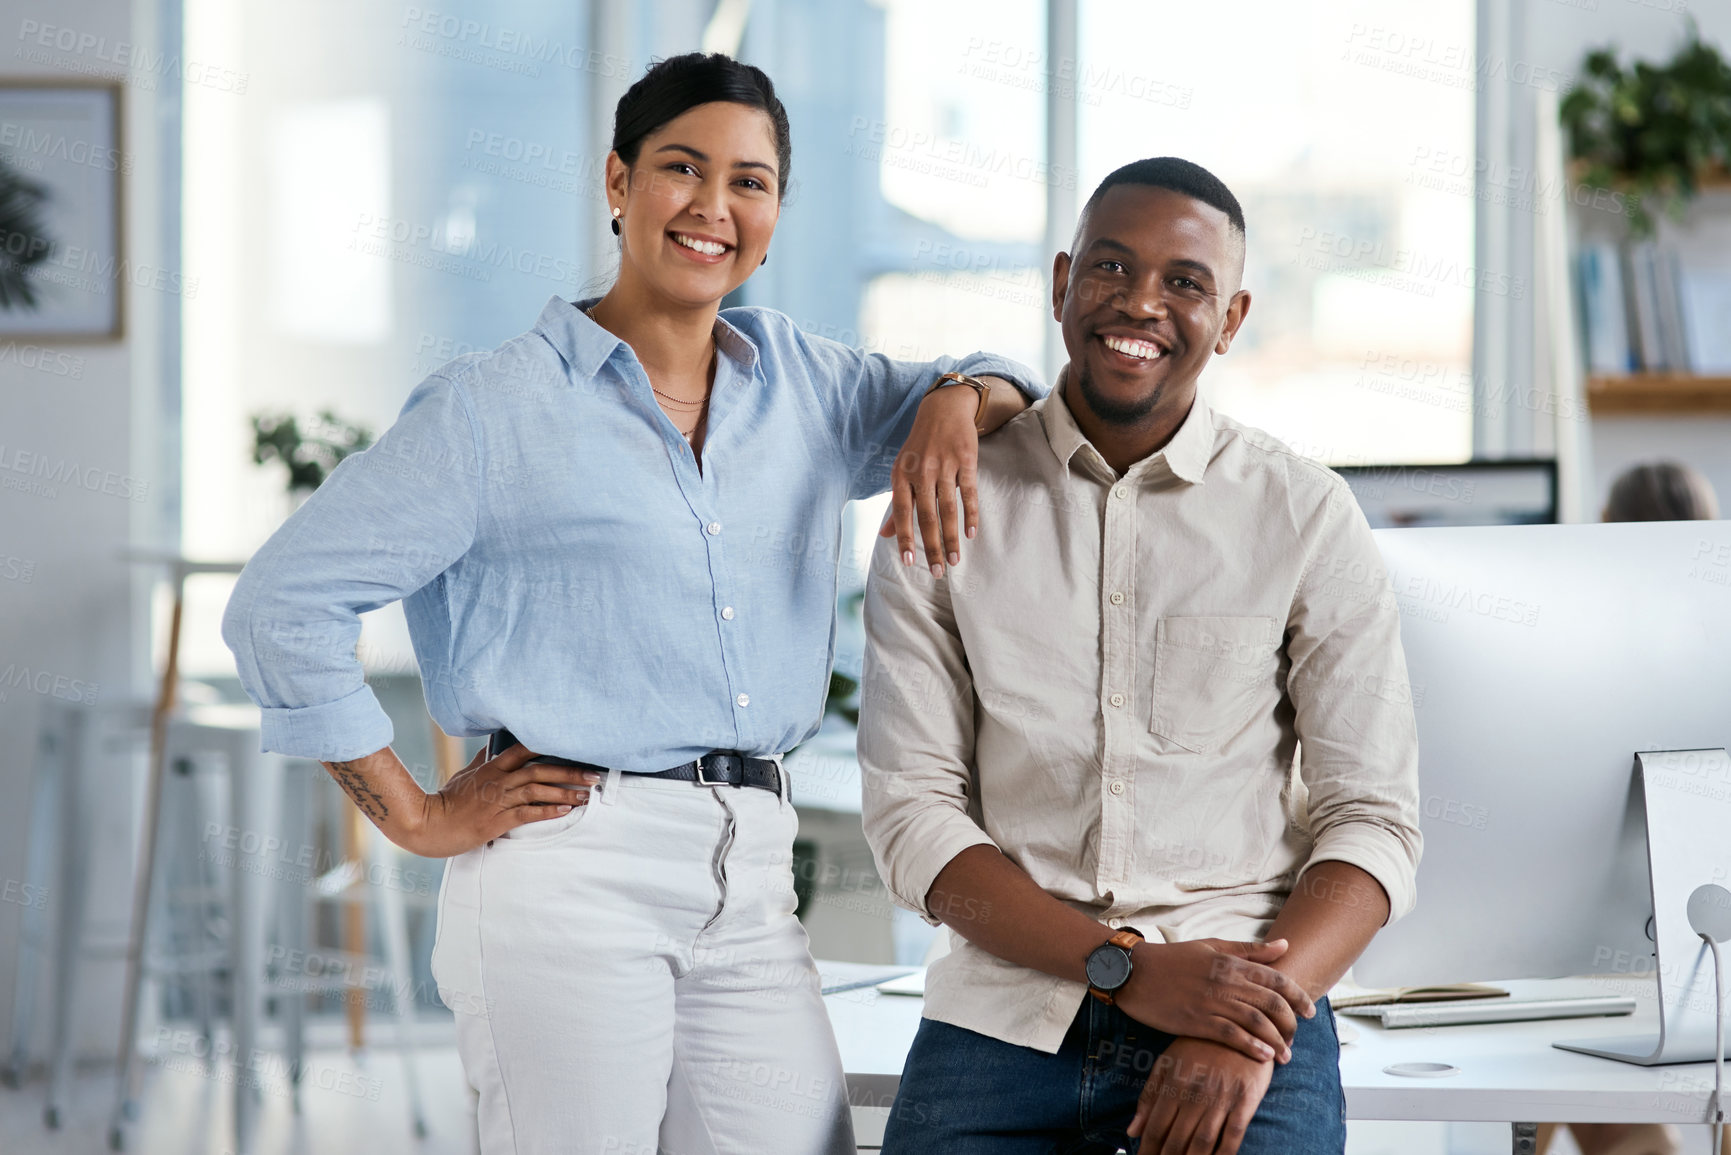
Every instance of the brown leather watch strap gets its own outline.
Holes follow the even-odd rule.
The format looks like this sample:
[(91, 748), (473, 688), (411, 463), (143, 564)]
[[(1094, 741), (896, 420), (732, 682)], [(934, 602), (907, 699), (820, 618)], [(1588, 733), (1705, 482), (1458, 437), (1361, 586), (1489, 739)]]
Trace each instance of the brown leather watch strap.
[[(1117, 931), (1106, 940), (1106, 944), (1115, 945), (1127, 951), (1133, 950), (1134, 946), (1145, 941), (1145, 937), (1132, 928), (1124, 928)], [(1115, 993), (1100, 990), (1090, 986), (1089, 991), (1096, 999), (1108, 1005), (1115, 1005)]]

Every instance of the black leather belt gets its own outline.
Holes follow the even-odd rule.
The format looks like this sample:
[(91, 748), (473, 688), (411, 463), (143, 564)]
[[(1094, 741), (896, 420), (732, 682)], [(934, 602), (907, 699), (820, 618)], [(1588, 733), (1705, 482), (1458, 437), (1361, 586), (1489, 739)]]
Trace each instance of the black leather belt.
[[(660, 772), (626, 772), (638, 777), (686, 781), (703, 786), (757, 787), (781, 796), (781, 771), (777, 761), (748, 756), (736, 751), (712, 751), (695, 760)], [(550, 755), (541, 755), (532, 761), (607, 773), (607, 767)], [(502, 728), (491, 736), (488, 749), (490, 758), (517, 744), (516, 737)]]
[(735, 751), (712, 751), (696, 760), (661, 772), (643, 773), (639, 777), (688, 781), (707, 786), (721, 785), (758, 787), (781, 795), (781, 770), (775, 761), (747, 756)]

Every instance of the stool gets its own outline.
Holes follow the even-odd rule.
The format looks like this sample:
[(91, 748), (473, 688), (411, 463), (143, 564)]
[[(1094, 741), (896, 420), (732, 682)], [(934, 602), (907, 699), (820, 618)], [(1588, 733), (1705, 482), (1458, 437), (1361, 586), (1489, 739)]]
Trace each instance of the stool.
[(113, 746), (132, 754), (143, 750), (149, 737), (150, 709), (148, 703), (122, 703), (91, 706), (51, 699), (43, 704), (34, 766), (26, 874), (37, 895), (53, 895), (59, 917), (50, 919), (47, 901), (25, 903), (18, 946), (10, 1040), (0, 1077), (8, 1086), (21, 1086), (28, 1073), (43, 956), (52, 951), (50, 1082), (43, 1120), (50, 1129), (59, 1126), (70, 1091), (73, 1073), (72, 1022), (76, 982), (80, 964), (87, 959), (120, 956), (124, 946), (86, 943), (84, 922), (88, 895), (89, 823), (85, 821), (81, 793), (92, 765)]
[[(165, 722), (161, 764), (190, 779), (194, 763), (221, 761), (228, 794), (222, 859), (216, 865), (228, 875), (213, 895), (222, 903), (229, 927), (227, 947), (213, 960), (201, 949), (184, 958), (162, 950), (151, 925), (162, 902), (176, 896), (156, 878), (164, 848), (186, 851), (188, 841), (169, 837), (177, 826), (185, 827), (188, 807), (165, 807), (169, 775), (155, 774), (139, 860), (143, 876), (134, 892), (144, 908), (135, 911), (117, 1098), (109, 1133), (110, 1147), (124, 1148), (127, 1122), (135, 1118), (142, 1073), (136, 1041), (139, 1010), (146, 976), (201, 970), (206, 979), (214, 966), (226, 964), (233, 1040), (235, 1154), (251, 1152), (261, 1089), (248, 1075), (250, 1061), (259, 1053), (259, 1024), (264, 992), (275, 983), (266, 964), (272, 897), (277, 905), (277, 925), (288, 942), (303, 941), (307, 907), (318, 900), (317, 889), (276, 868), (270, 855), (306, 832), (306, 798), (311, 764), (261, 754), (257, 710), (243, 707), (202, 707)], [(413, 1123), (418, 1136), (426, 1132), (411, 1052), (412, 1012), (405, 913), (399, 895), (382, 888), (378, 901), (393, 980)], [(297, 1108), (302, 1055), (303, 999), (287, 1000), (288, 1041)], [(193, 825), (207, 832), (213, 820), (189, 782)], [(390, 846), (375, 830), (374, 861), (384, 862)], [(209, 996), (199, 998), (207, 1035)], [(274, 872), (280, 883), (274, 888), (265, 885)]]
[[(110, 1126), (109, 1145), (117, 1151), (125, 1145), (125, 1123), (136, 1116), (141, 1074), (136, 1043), (139, 1010), (146, 976), (200, 969), (207, 985), (211, 967), (227, 961), (231, 981), (230, 1004), (237, 1055), (250, 1055), (256, 1051), (257, 1012), (265, 926), (264, 907), (259, 894), (256, 854), (237, 853), (225, 898), (230, 929), (227, 949), (222, 956), (181, 959), (157, 948), (151, 925), (152, 908), (159, 904), (158, 862), (161, 845), (176, 846), (179, 840), (162, 838), (165, 825), (184, 818), (185, 808), (162, 806), (168, 785), (153, 766), (139, 853), (140, 878), (136, 882), (123, 1016), (117, 1102)], [(167, 720), (161, 763), (175, 768), (176, 775), (190, 777), (194, 761), (211, 756), (221, 758), (228, 773), (228, 823), (244, 832), (269, 829), (257, 800), (272, 796), (263, 776), (280, 774), (280, 759), (260, 756), (256, 710), (250, 727), (231, 716), (215, 724), (201, 724), (181, 717)], [(256, 1114), (256, 1097), (236, 1071), (234, 1112), (238, 1151), (245, 1149)], [(202, 1015), (204, 1032), (209, 1033), (208, 1015)], [(209, 997), (201, 997), (200, 1003), (208, 1009)], [(201, 808), (194, 805), (194, 822)]]
[[(346, 964), (336, 975), (311, 977), (292, 973), (295, 958), (310, 959), (308, 917), (321, 901), (352, 901), (356, 892), (369, 896), (377, 911), (384, 955), (384, 972), (389, 977), (414, 1134), (423, 1139), (427, 1132), (416, 1068), (412, 1058), (414, 1010), (413, 977), (407, 931), (407, 913), (401, 890), (391, 886), (394, 847), (370, 822), (364, 823), (366, 863), (344, 862), (327, 871), (286, 869), (277, 872), (277, 926), (271, 956), (290, 965), (266, 965), (266, 987), (282, 997), (291, 1084), (297, 1112), (304, 1064), (304, 1003), (306, 994), (374, 989), (367, 976), (373, 971), (368, 958), (344, 958), (344, 963), (360, 963), (359, 976)], [(311, 805), (316, 787), (334, 787), (318, 763), (296, 760), (288, 764), (281, 829), (285, 832), (285, 848), (295, 848), (294, 861), (311, 845)], [(350, 806), (345, 797), (342, 812), (347, 820)]]

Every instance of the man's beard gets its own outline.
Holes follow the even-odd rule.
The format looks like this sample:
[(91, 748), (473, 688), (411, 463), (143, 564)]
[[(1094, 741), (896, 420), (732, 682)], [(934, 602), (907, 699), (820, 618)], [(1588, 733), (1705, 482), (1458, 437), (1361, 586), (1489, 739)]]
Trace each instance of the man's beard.
[(1075, 378), (1082, 397), (1094, 415), (1107, 424), (1119, 426), (1134, 426), (1145, 420), (1159, 402), (1164, 390), (1164, 385), (1157, 387), (1146, 396), (1126, 404), (1117, 402), (1105, 397), (1095, 388), (1085, 361), (1077, 361)]

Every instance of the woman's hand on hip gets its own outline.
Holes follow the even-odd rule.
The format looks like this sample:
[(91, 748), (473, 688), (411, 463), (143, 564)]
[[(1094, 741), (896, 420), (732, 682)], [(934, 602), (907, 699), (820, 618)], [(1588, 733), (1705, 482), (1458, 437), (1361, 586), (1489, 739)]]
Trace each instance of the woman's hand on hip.
[(489, 760), (484, 750), (434, 794), (423, 790), (389, 746), (353, 760), (323, 763), (361, 811), (396, 845), (424, 857), (449, 857), (466, 852), (525, 823), (557, 818), (588, 802), (591, 789), (602, 775), (573, 767), (531, 762), (537, 755), (518, 744)]
[(560, 817), (589, 801), (591, 788), (602, 779), (598, 772), (530, 761), (538, 756), (518, 743), (490, 760), (484, 749), (437, 792), (426, 794), (414, 831), (399, 844), (425, 857), (446, 857), (463, 853), (524, 824)]
[[(978, 438), (974, 423), (979, 394), (964, 386), (949, 386), (930, 392), (921, 404), (912, 430), (892, 469), (892, 511), (880, 531), (880, 537), (896, 536), (904, 565), (915, 565), (916, 549), (914, 527), (917, 520), (925, 561), (935, 576), (942, 576), (946, 562), (952, 566), (960, 560), (961, 537), (973, 538), (978, 530), (977, 470)], [(959, 511), (956, 502), (958, 488), (961, 498)]]

